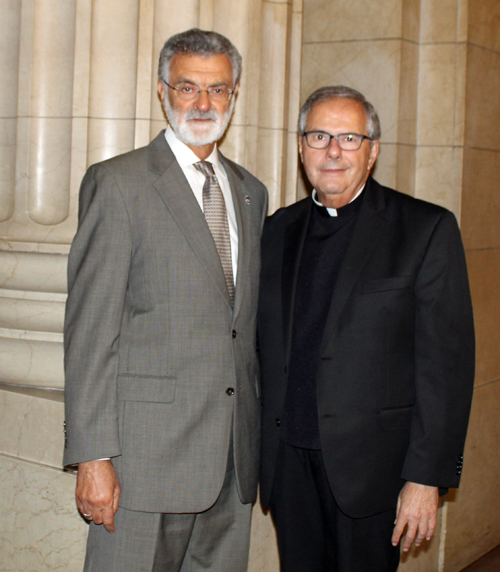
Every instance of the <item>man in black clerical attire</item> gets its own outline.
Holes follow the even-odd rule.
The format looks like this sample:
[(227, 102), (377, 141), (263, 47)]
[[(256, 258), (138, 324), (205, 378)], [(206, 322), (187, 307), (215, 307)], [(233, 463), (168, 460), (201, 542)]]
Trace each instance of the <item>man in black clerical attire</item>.
[(304, 170), (314, 189), (312, 196), (274, 214), (266, 223), (263, 236), (259, 323), (263, 416), (261, 498), (264, 508), (270, 507), (277, 530), (282, 572), (393, 572), (398, 568), (401, 537), (403, 551), (432, 538), (435, 527), (439, 492), (459, 485), (474, 376), (474, 330), (465, 259), (457, 223), (451, 212), (379, 185), (369, 174), (379, 153), (380, 123), (373, 106), (359, 92), (341, 85), (317, 89), (304, 104), (299, 117), (299, 148)]

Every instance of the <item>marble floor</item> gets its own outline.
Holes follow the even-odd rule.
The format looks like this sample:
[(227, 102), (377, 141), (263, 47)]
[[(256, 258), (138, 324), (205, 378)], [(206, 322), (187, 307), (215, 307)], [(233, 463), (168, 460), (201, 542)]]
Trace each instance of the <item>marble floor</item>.
[(479, 560), (474, 563), (461, 572), (500, 572), (500, 546), (495, 549), (487, 554)]

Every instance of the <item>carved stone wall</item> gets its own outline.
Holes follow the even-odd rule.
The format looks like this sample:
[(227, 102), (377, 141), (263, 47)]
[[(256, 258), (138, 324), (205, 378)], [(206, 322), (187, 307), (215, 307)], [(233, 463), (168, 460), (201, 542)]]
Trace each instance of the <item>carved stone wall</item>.
[[(315, 87), (343, 82), (363, 91), (380, 111), (383, 129), (382, 150), (375, 175), (380, 181), (408, 193), (449, 207), (461, 219), (470, 268), (478, 332), (478, 383), (464, 472), (464, 485), (440, 513), (440, 530), (430, 546), (406, 557), (402, 569), (409, 572), (454, 572), (500, 542), (500, 512), (496, 498), (497, 453), (499, 385), (498, 350), (500, 336), (498, 198), (497, 183), (500, 113), (498, 98), (500, 13), (496, 0), (388, 0), (380, 4), (361, 0), (144, 0), (3, 0), (0, 6), (0, 194), (0, 481), (3, 493), (0, 503), (0, 572), (30, 570), (81, 570), (87, 525), (78, 517), (72, 498), (75, 478), (61, 471), (63, 404), (62, 330), (66, 289), (66, 260), (76, 227), (78, 186), (89, 164), (146, 144), (166, 125), (156, 93), (157, 56), (166, 37), (194, 26), (218, 31), (231, 38), (243, 55), (244, 69), (234, 117), (222, 144), (222, 151), (257, 175), (270, 190), (270, 212), (305, 195), (304, 187), (297, 175), (296, 121), (300, 104)], [(249, 571), (278, 571), (275, 538), (270, 519), (255, 507)]]

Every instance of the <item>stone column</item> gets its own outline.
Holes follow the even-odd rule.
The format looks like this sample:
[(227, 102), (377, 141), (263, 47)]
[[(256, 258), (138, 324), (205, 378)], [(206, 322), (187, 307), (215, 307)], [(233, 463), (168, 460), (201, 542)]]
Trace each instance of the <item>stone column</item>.
[[(77, 513), (73, 498), (74, 476), (61, 471), (63, 440), (63, 359), (62, 334), (66, 288), (67, 254), (76, 229), (79, 184), (89, 164), (146, 144), (166, 125), (156, 91), (158, 54), (167, 37), (194, 26), (216, 30), (230, 37), (244, 57), (243, 76), (233, 121), (221, 147), (225, 153), (263, 178), (270, 188), (272, 208), (295, 199), (296, 176), (295, 123), (298, 110), (302, 1), (232, 0), (135, 0), (120, 3), (113, 0), (5, 0), (0, 7), (0, 70), (3, 82), (0, 101), (0, 482), (4, 493), (0, 500), (0, 570), (80, 571), (82, 564), (87, 527)], [(255, 508), (250, 571), (278, 569), (274, 532), (269, 519)]]

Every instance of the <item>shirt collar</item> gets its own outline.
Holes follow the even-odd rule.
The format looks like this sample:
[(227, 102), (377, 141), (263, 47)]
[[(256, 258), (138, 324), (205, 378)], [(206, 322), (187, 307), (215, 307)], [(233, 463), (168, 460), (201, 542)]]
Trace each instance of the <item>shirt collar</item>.
[[(339, 216), (338, 215), (338, 210), (334, 208), (328, 207), (324, 207), (330, 216), (335, 217)], [(323, 206), (319, 201), (317, 198), (317, 193), (316, 189), (313, 189), (312, 194), (312, 199), (317, 206), (323, 207)], [(366, 184), (366, 182), (358, 191), (355, 195), (349, 202), (350, 203), (351, 203), (358, 198), (364, 189)]]
[[(165, 132), (165, 138), (181, 168), (191, 167), (200, 160), (192, 150), (184, 143), (180, 141), (172, 129), (169, 124)], [(226, 178), (225, 171), (219, 160), (218, 149), (217, 151), (217, 143), (212, 152), (206, 160), (212, 163), (215, 169)]]

